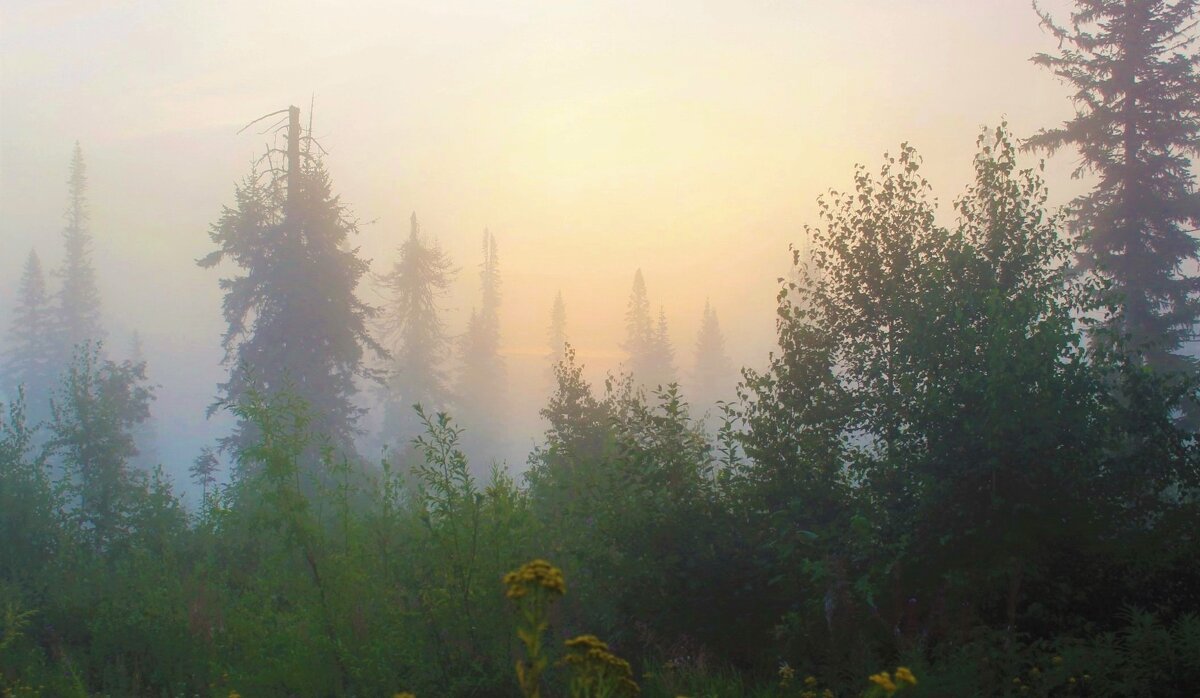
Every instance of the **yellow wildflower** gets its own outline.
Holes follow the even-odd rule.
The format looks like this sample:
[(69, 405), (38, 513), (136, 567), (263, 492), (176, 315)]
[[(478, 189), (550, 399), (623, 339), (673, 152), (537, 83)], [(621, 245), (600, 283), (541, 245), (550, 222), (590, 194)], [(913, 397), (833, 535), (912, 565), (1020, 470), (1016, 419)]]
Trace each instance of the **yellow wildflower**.
[(402, 692), (394, 694), (393, 698), (415, 698), (415, 694), (408, 692)]
[(906, 683), (913, 686), (917, 685), (917, 679), (908, 668), (903, 666), (897, 668), (895, 672), (895, 680), (902, 683)]
[(780, 687), (787, 688), (791, 683), (795, 675), (795, 670), (786, 662), (781, 662), (778, 670), (778, 674), (780, 678)]
[(873, 675), (869, 677), (869, 681), (880, 687), (890, 695), (896, 691), (897, 687), (889, 673), (885, 671)]
[(817, 685), (818, 681), (815, 677), (810, 675), (805, 678), (804, 682), (806, 686), (812, 686)]
[(581, 649), (585, 651), (593, 649), (607, 650), (609, 646), (594, 635), (586, 634), (565, 641), (564, 644), (568, 649)]
[(568, 650), (567, 655), (561, 660), (561, 664), (569, 667), (574, 675), (572, 679), (572, 694), (592, 695), (595, 690), (604, 689), (599, 695), (611, 695), (632, 697), (640, 694), (640, 689), (632, 679), (632, 669), (629, 663), (610, 651), (608, 645), (593, 635), (582, 635), (564, 642)]
[(565, 593), (565, 584), (562, 571), (544, 560), (538, 559), (527, 563), (518, 569), (505, 575), (503, 582), (507, 587), (506, 596), (511, 599), (518, 599), (523, 597), (532, 589), (542, 589), (561, 596)]

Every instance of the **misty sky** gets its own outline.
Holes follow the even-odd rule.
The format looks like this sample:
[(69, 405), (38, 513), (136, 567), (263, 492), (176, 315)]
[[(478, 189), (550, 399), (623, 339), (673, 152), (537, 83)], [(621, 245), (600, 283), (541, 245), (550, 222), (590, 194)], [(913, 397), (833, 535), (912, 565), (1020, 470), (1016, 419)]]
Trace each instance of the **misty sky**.
[[(364, 223), (358, 244), (377, 272), (386, 270), (413, 210), (461, 267), (449, 327), (459, 332), (477, 295), (480, 236), (486, 225), (498, 238), (504, 296), (503, 341), (515, 382), (528, 379), (522, 367), (544, 353), (550, 305), (557, 289), (565, 295), (570, 337), (593, 367), (610, 368), (619, 354), (624, 309), (635, 268), (643, 268), (653, 304), (665, 306), (681, 366), (686, 370), (705, 297), (713, 299), (736, 363), (761, 365), (773, 341), (776, 278), (788, 270), (788, 243), (800, 243), (821, 191), (849, 187), (855, 162), (875, 168), (883, 152), (907, 140), (919, 149), (944, 211), (968, 181), (978, 128), (1006, 117), (1019, 137), (1071, 116), (1067, 89), (1027, 59), (1055, 47), (1024, 0), (704, 0), (353, 2), (0, 1), (0, 298), (0, 322), (5, 331), (20, 269), (31, 246), (49, 269), (58, 265), (69, 151), (78, 138), (89, 168), (92, 230), (111, 353), (122, 355), (134, 328), (142, 333), (160, 398), (156, 410), (168, 457), (189, 458), (218, 428), (201, 417), (221, 377), (219, 275), (193, 263), (213, 248), (206, 233), (267, 138), (237, 129), (262, 114), (315, 99), (314, 131), (326, 149), (335, 189)], [(1076, 155), (1065, 152), (1049, 162), (1052, 203), (1063, 203), (1081, 189), (1069, 177)], [(1062, 14), (1064, 2), (1042, 3)]]

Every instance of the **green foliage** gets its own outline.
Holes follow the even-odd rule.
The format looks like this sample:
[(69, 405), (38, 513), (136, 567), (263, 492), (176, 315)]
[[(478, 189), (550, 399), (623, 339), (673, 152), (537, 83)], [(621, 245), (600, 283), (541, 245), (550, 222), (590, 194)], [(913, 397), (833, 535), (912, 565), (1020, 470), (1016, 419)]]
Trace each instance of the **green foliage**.
[(74, 360), (51, 401), (52, 421), (50, 427), (51, 437), (47, 445), (50, 452), (67, 463), (67, 493), (79, 502), (75, 515), (97, 549), (102, 549), (120, 535), (132, 516), (134, 479), (129, 468), (129, 460), (138, 453), (132, 434), (133, 427), (148, 418), (152, 389), (145, 384), (144, 365), (127, 362), (119, 364), (101, 358), (99, 345), (86, 342), (77, 349)]
[[(875, 174), (859, 168), (852, 192), (824, 198), (821, 223), (779, 295), (778, 348), (763, 371), (744, 371), (737, 401), (721, 404), (720, 427), (710, 435), (674, 383), (646, 392), (627, 376), (593, 389), (568, 345), (555, 369), (556, 389), (542, 413), (548, 427), (521, 484), (499, 467), (483, 482), (463, 451), (464, 430), (444, 412), (413, 411), (424, 432), (372, 468), (357, 461), (327, 409), (284, 372), (257, 386), (249, 369), (226, 404), (241, 424), (229, 478), (221, 482), (216, 454), (204, 451), (191, 468), (202, 494), (198, 512), (187, 513), (162, 473), (132, 469), (133, 428), (146, 417), (151, 394), (139, 364), (106, 362), (93, 346), (81, 351), (56, 393), (47, 433), (28, 423), (20, 394), (0, 420), (0, 689), (14, 695), (387, 696), (403, 689), (424, 696), (631, 696), (641, 675), (645, 696), (697, 696), (1188, 695), (1200, 681), (1199, 570), (1200, 448), (1176, 416), (1197, 391), (1196, 377), (1155, 371), (1121, 342), (1084, 342), (1089, 326), (1108, 322), (1106, 288), (1071, 269), (1078, 242), (1048, 210), (1038, 170), (1021, 169), (1004, 127), (981, 135), (973, 185), (956, 201), (951, 225), (941, 223), (916, 153), (906, 145)], [(249, 190), (222, 230), (262, 233), (244, 253), (268, 257), (266, 240), (289, 229), (254, 203), (269, 190)], [(430, 284), (409, 302), (431, 308)], [(238, 217), (263, 214), (261, 230)]]

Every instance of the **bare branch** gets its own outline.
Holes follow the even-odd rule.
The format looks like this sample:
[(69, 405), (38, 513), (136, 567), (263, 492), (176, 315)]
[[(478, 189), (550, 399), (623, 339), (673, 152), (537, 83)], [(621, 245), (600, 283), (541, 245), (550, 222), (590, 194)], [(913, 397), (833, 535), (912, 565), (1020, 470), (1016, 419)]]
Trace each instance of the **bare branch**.
[(252, 121), (245, 126), (237, 132), (239, 134), (255, 124), (261, 121), (270, 117), (278, 114), (287, 113), (289, 109), (282, 109), (262, 116)]

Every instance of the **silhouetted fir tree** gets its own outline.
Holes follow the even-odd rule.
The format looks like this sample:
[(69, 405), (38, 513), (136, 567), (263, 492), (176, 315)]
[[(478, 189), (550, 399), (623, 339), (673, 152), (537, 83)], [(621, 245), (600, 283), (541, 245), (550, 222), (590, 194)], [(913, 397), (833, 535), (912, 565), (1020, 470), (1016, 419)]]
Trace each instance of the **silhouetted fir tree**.
[(75, 142), (68, 183), (68, 206), (65, 214), (66, 224), (63, 231), (64, 255), (62, 265), (56, 274), (62, 281), (57, 297), (56, 317), (57, 347), (55, 358), (58, 370), (64, 368), (71, 360), (76, 346), (88, 341), (101, 341), (105, 337), (101, 321), (100, 300), (92, 258), (92, 240), (88, 225), (89, 217), (86, 194), (87, 174), (80, 144)]
[[(374, 379), (376, 375), (363, 364), (366, 349), (382, 355), (384, 350), (369, 336), (366, 323), (377, 311), (358, 299), (354, 292), (368, 265), (347, 242), (358, 227), (331, 188), (330, 178), (319, 157), (290, 144), (287, 176), (254, 172), (235, 188), (236, 204), (223, 210), (220, 220), (211, 227), (210, 238), (220, 248), (198, 261), (201, 267), (211, 268), (227, 260), (240, 268), (240, 273), (222, 279), (224, 315), (229, 327), (223, 338), (225, 363), (231, 367), (228, 380), (220, 385), (220, 401), (209, 410), (244, 401), (252, 391), (269, 396), (285, 390), (308, 403), (311, 417), (310, 430), (346, 455), (353, 453), (352, 441), (361, 409), (353, 404), (356, 377)], [(223, 443), (223, 447), (245, 447), (258, 439), (254, 427), (243, 420)], [(317, 454), (310, 454), (311, 467)]]
[(693, 373), (693, 404), (702, 407), (708, 407), (721, 399), (733, 399), (736, 381), (736, 371), (726, 351), (724, 335), (721, 330), (716, 312), (710, 302), (706, 299), (696, 343), (695, 363)]
[(654, 333), (647, 290), (642, 272), (639, 268), (635, 273), (626, 313), (626, 338), (621, 348), (628, 354), (627, 361), (629, 371), (640, 381), (647, 375), (654, 337)]
[(422, 236), (417, 218), (414, 212), (410, 219), (410, 234), (400, 248), (391, 271), (379, 279), (388, 294), (382, 317), (385, 342), (391, 354), (386, 380), (382, 441), (387, 444), (407, 446), (409, 440), (421, 432), (421, 423), (412, 406), (419, 403), (429, 415), (446, 408), (449, 398), (445, 372), (445, 363), (450, 343), (439, 313), (438, 302), (448, 289), (455, 273), (450, 260), (435, 241)]
[(200, 453), (189, 467), (189, 473), (194, 484), (201, 488), (201, 502), (202, 508), (207, 509), (209, 504), (216, 493), (217, 475), (219, 468), (219, 460), (213, 450), (208, 447), (203, 447)]
[(556, 295), (551, 311), (551, 317), (549, 329), (549, 345), (550, 351), (549, 355), (552, 366), (562, 360), (567, 340), (566, 326), (567, 322), (565, 304), (560, 290)]
[(504, 431), (505, 401), (505, 364), (500, 354), (500, 330), (499, 321), (500, 283), (496, 237), (485, 229), (482, 243), (483, 261), (481, 265), (481, 306), (478, 312), (473, 311), (461, 344), (462, 369), (457, 392), (463, 425), (466, 429), (464, 442), (468, 450), (480, 455), (476, 462), (484, 463), (488, 456), (481, 449), (496, 446)]
[(657, 322), (650, 340), (642, 380), (651, 387), (662, 386), (676, 382), (676, 375), (674, 349), (670, 338), (665, 310), (660, 306)]
[(1065, 146), (1078, 146), (1082, 159), (1075, 176), (1093, 172), (1099, 180), (1094, 190), (1075, 200), (1075, 228), (1084, 235), (1083, 263), (1111, 283), (1118, 296), (1116, 312), (1107, 327), (1129, 337), (1135, 347), (1144, 349), (1148, 364), (1176, 369), (1186, 362), (1177, 352), (1192, 335), (1199, 308), (1200, 281), (1183, 271), (1197, 259), (1198, 245), (1190, 233), (1200, 221), (1200, 200), (1195, 193), (1190, 158), (1200, 153), (1200, 78), (1196, 71), (1197, 56), (1189, 51), (1195, 39), (1197, 0), (1077, 0), (1068, 28), (1056, 24), (1046, 12), (1038, 10), (1042, 23), (1065, 47), (1056, 55), (1040, 53), (1031, 60), (1055, 73), (1073, 88), (1077, 116), (1058, 128), (1040, 131), (1024, 145), (1052, 153)]
[(621, 346), (628, 354), (627, 367), (636, 382), (651, 388), (675, 382), (674, 351), (669, 336), (665, 312), (660, 308), (657, 324), (651, 317), (648, 294), (642, 272), (639, 268), (635, 273), (634, 281), (626, 314), (626, 340)]
[(4, 365), (4, 386), (9, 400), (15, 400), (20, 385), (25, 386), (27, 416), (34, 424), (48, 415), (49, 392), (54, 383), (56, 368), (53, 359), (55, 352), (52, 311), (39, 258), (32, 249), (26, 261), (17, 292), (12, 322), (8, 334)]

